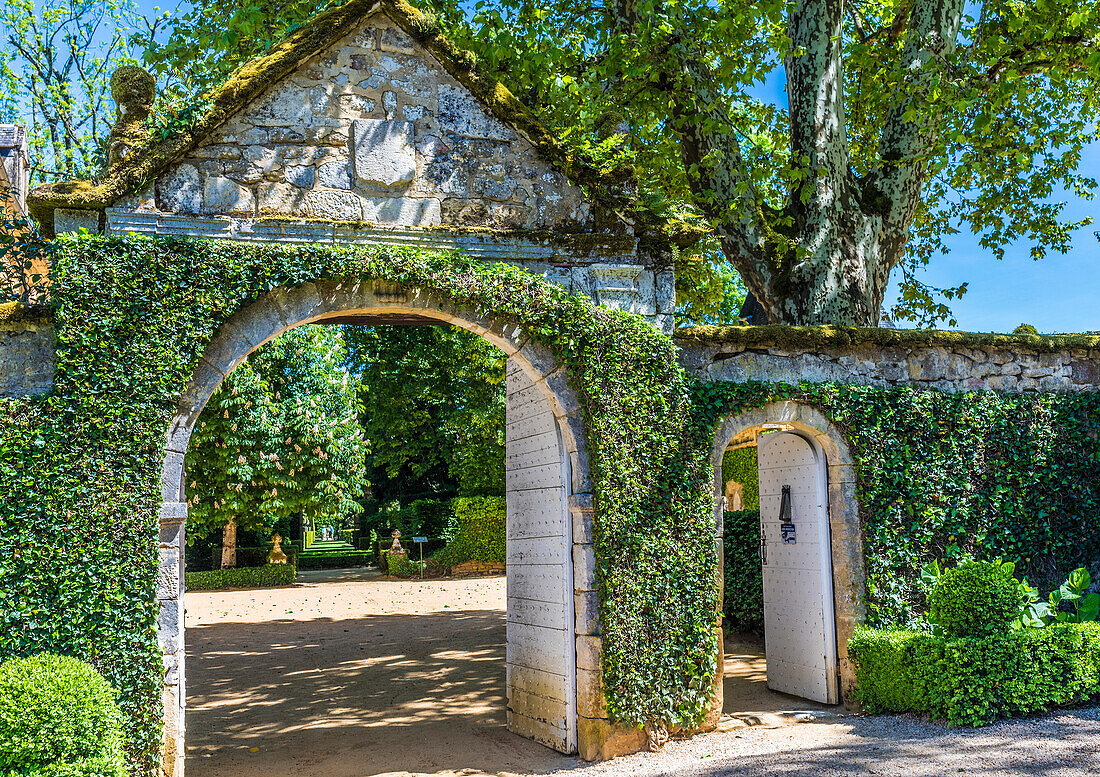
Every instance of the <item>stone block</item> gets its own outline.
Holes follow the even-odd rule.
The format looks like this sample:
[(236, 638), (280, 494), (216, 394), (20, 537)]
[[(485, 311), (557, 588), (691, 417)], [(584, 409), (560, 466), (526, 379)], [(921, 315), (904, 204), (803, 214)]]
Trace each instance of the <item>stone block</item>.
[(595, 671), (602, 671), (601, 660), (602, 642), (599, 637), (585, 635), (576, 637), (577, 648), (576, 653), (577, 668)]
[(578, 755), (583, 759), (589, 761), (605, 760), (645, 750), (647, 745), (647, 738), (644, 729), (621, 726), (610, 723), (607, 719), (578, 717)]
[(600, 636), (601, 632), (599, 615), (598, 596), (596, 591), (588, 590), (577, 590), (574, 596), (575, 626), (576, 634), (584, 636)]
[(441, 223), (441, 215), (440, 200), (432, 198), (393, 197), (366, 197), (362, 198), (363, 221), (378, 224), (412, 226), (434, 226)]
[(302, 206), (302, 212), (310, 217), (335, 221), (363, 221), (363, 205), (359, 196), (352, 192), (314, 190), (307, 193)]
[(260, 215), (284, 215), (292, 213), (296, 210), (305, 195), (302, 189), (287, 183), (265, 183), (258, 185), (258, 209)]
[(203, 187), (198, 170), (193, 164), (181, 164), (156, 180), (155, 188), (155, 198), (160, 210), (173, 213), (196, 214), (203, 212)]
[(413, 144), (414, 126), (411, 122), (373, 119), (356, 119), (353, 123), (352, 139), (354, 154), (355, 180), (359, 183), (389, 187), (412, 181), (416, 173), (416, 156)]
[(352, 189), (351, 167), (348, 159), (319, 165), (316, 171), (316, 180), (318, 185), (335, 189), (348, 190)]
[(167, 546), (159, 548), (157, 598), (161, 600), (173, 600), (179, 598), (180, 588), (180, 551), (178, 547)]
[(170, 451), (165, 454), (161, 480), (161, 486), (162, 500), (166, 502), (181, 502), (186, 500), (182, 490), (184, 459), (184, 453)]
[(579, 590), (589, 590), (595, 588), (596, 574), (596, 562), (593, 545), (585, 544), (573, 544), (573, 557), (575, 588)]
[(205, 180), (203, 188), (203, 212), (207, 214), (236, 215), (246, 216), (253, 215), (255, 211), (255, 198), (251, 190), (231, 179), (212, 175)]
[(99, 211), (79, 210), (58, 208), (54, 212), (54, 231), (56, 235), (71, 233), (79, 233), (84, 230), (92, 234), (99, 234)]
[(181, 618), (182, 613), (179, 599), (161, 600), (158, 615), (158, 639), (164, 654), (172, 655), (177, 653), (181, 646), (182, 623)]
[(577, 705), (578, 715), (585, 718), (607, 718), (607, 711), (602, 682), (602, 672), (593, 670), (577, 669)]
[(308, 189), (313, 187), (315, 180), (315, 170), (313, 166), (309, 165), (293, 165), (286, 168), (284, 172), (285, 180), (289, 183), (301, 188)]
[(515, 133), (496, 118), (489, 115), (479, 102), (464, 88), (444, 83), (438, 86), (438, 106), (437, 115), (442, 126), (450, 133), (470, 138), (504, 141), (516, 139)]

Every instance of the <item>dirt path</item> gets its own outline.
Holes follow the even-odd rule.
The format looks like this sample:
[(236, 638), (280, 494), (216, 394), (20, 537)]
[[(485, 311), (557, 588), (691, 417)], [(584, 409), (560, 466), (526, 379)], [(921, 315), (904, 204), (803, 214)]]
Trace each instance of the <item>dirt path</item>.
[(423, 583), (379, 579), (359, 573), (314, 574), (295, 588), (187, 594), (188, 774), (192, 777), (290, 777), (294, 776), (357, 777), (395, 771), (435, 772), (468, 768), (491, 773), (551, 770), (577, 762), (505, 730), (505, 582), (504, 577)]
[(852, 775), (931, 777), (949, 775), (1081, 777), (1100, 774), (1100, 708), (1090, 708), (971, 730), (950, 728), (911, 717), (835, 717), (835, 710), (767, 691), (760, 646), (733, 641), (728, 646), (725, 731), (671, 743), (660, 753), (642, 753), (602, 764), (585, 764), (509, 733), (505, 727), (504, 578), (398, 583), (358, 571), (313, 573), (293, 589), (188, 594), (188, 777), (367, 777), (392, 772), (452, 777), (463, 770), (491, 774), (541, 774), (562, 770), (572, 777), (692, 775), (699, 777), (845, 777)]

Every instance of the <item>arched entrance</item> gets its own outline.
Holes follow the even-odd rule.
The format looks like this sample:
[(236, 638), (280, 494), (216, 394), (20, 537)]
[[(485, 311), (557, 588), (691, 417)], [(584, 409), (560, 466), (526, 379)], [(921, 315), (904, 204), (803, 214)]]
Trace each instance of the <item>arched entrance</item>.
[(508, 725), (511, 730), (565, 753), (577, 751), (576, 637), (573, 596), (594, 589), (594, 580), (574, 580), (573, 511), (590, 510), (589, 480), (579, 402), (566, 383), (566, 373), (549, 351), (528, 339), (518, 327), (481, 312), (464, 309), (421, 290), (406, 289), (379, 282), (354, 280), (306, 283), (291, 290), (275, 289), (224, 322), (205, 350), (168, 430), (162, 479), (159, 591), (160, 607), (159, 634), (165, 661), (165, 765), (182, 775), (185, 731), (183, 579), (186, 509), (184, 475), (188, 440), (202, 409), (227, 374), (259, 346), (290, 328), (306, 323), (417, 324), (452, 324), (484, 337), (508, 355), (506, 433), (507, 563), (507, 675)]
[[(864, 584), (862, 535), (859, 518), (854, 462), (842, 433), (814, 407), (786, 400), (725, 418), (719, 428), (712, 451), (716, 519), (721, 543), (726, 488), (722, 476), (723, 453), (731, 447), (773, 438), (758, 446), (761, 524), (769, 560), (764, 572), (766, 636), (770, 687), (830, 703), (846, 698), (854, 685), (854, 675), (847, 658), (847, 642), (857, 625), (864, 620), (863, 590)], [(806, 607), (795, 616), (782, 605), (793, 576), (799, 574), (814, 579), (813, 592), (802, 586), (793, 593)], [(817, 652), (820, 646), (823, 660), (813, 671), (797, 656)], [(784, 544), (784, 530), (783, 523), (794, 524), (795, 543)], [(772, 666), (786, 678), (773, 685)], [(818, 674), (806, 685), (805, 674)], [(820, 617), (806, 615), (811, 611), (819, 612)], [(790, 487), (785, 501), (784, 486)]]

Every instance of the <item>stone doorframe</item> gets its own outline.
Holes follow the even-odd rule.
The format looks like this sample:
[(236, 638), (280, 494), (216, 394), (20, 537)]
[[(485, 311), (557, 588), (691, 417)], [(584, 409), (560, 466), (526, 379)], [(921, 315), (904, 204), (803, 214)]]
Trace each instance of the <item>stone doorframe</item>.
[(576, 677), (576, 704), (569, 704), (577, 719), (568, 723), (576, 731), (575, 748), (586, 758), (602, 757), (610, 727), (602, 702), (599, 667), (599, 634), (592, 539), (593, 498), (580, 401), (567, 383), (567, 373), (548, 349), (530, 340), (519, 327), (491, 314), (467, 309), (418, 289), (407, 289), (376, 281), (347, 280), (306, 283), (289, 290), (275, 289), (233, 315), (217, 332), (201, 356), (189, 386), (182, 396), (168, 430), (162, 474), (158, 583), (159, 616), (158, 631), (164, 661), (162, 776), (183, 777), (185, 732), (184, 611), (183, 607), (186, 504), (184, 484), (184, 459), (191, 432), (204, 406), (227, 374), (256, 348), (292, 327), (309, 323), (361, 323), (450, 324), (482, 336), (505, 353), (543, 397), (557, 422), (568, 480), (565, 487), (572, 528), (571, 555), (566, 547), (567, 563), (572, 566), (572, 605), (569, 614), (575, 646), (573, 666), (565, 667), (567, 677)]
[(864, 601), (865, 579), (862, 530), (856, 493), (856, 467), (844, 435), (816, 408), (794, 401), (781, 401), (722, 418), (712, 450), (712, 462), (714, 469), (714, 499), (719, 555), (722, 559), (723, 514), (721, 509), (723, 493), (722, 472), (723, 454), (729, 446), (749, 437), (762, 427), (788, 429), (802, 435), (825, 457), (827, 478), (827, 500), (830, 536), (838, 663), (842, 699), (847, 703), (855, 684), (854, 671), (848, 658), (847, 644), (856, 627), (865, 621), (866, 610)]

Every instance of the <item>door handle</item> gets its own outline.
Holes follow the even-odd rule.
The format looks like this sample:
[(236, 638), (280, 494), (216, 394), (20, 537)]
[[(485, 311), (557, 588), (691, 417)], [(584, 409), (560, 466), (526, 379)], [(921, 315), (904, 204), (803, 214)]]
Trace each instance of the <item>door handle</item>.
[(767, 545), (765, 527), (761, 523), (760, 530), (760, 537), (759, 554), (762, 565), (767, 565)]

